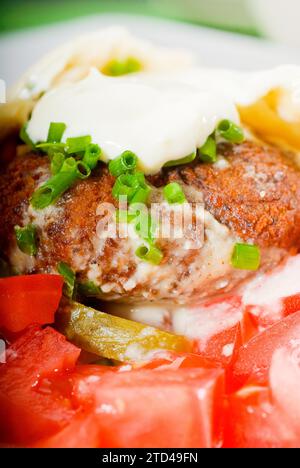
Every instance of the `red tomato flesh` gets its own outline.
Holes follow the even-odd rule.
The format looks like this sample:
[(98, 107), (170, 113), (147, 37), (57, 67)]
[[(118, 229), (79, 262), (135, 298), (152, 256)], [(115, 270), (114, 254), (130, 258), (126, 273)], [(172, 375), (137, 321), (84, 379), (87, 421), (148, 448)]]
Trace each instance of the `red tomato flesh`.
[(12, 332), (16, 333), (21, 331), (33, 324), (50, 324), (54, 322), (54, 316), (59, 304), (62, 295), (63, 281), (62, 277), (58, 275), (30, 275), (26, 276), (19, 276), (0, 279), (0, 327)]
[(84, 380), (80, 380), (73, 390), (75, 397), (83, 406), (94, 398), (95, 412), (101, 427), (102, 447), (117, 447), (121, 448), (132, 447), (140, 448), (147, 447), (159, 448), (176, 447), (212, 447), (219, 446), (222, 440), (223, 388), (223, 371), (219, 369), (206, 370), (202, 369), (179, 369), (174, 371), (170, 370), (163, 370), (155, 372), (148, 370), (141, 370), (95, 375), (91, 374)]
[(230, 448), (290, 448), (299, 446), (300, 440), (290, 428), (282, 413), (273, 405), (269, 390), (265, 387), (255, 387), (249, 386), (232, 395), (229, 399), (228, 413), (226, 419), (225, 442), (223, 447)]
[(237, 352), (237, 359), (233, 366), (232, 375), (233, 383), (236, 388), (243, 386), (247, 381), (255, 384), (267, 384), (268, 380), (269, 372), (273, 356), (275, 352), (278, 348), (289, 346), (293, 340), (299, 340), (300, 334), (300, 311), (287, 317), (253, 338)]
[(42, 379), (48, 378), (74, 366), (80, 353), (79, 349), (66, 341), (65, 337), (49, 327), (43, 330), (33, 326), (20, 337), (9, 349), (7, 353), (7, 363), (0, 366), (0, 440), (5, 442), (24, 443), (53, 433), (61, 428), (73, 417), (74, 413), (70, 400), (63, 398), (58, 395), (54, 396), (39, 389), (39, 384)]

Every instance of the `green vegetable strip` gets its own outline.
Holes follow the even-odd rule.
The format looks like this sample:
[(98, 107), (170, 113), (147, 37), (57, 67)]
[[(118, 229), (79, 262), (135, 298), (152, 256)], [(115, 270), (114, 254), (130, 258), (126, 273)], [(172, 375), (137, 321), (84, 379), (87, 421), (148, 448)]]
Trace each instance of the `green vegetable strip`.
[(63, 276), (65, 284), (64, 287), (64, 295), (69, 298), (72, 298), (74, 293), (75, 284), (76, 278), (75, 274), (71, 268), (65, 263), (64, 262), (60, 262), (57, 267), (58, 273), (62, 276)]
[(261, 261), (261, 255), (259, 247), (254, 245), (245, 244), (237, 243), (234, 248), (232, 259), (232, 266), (237, 269), (255, 271), (259, 269)]
[(136, 58), (132, 57), (128, 57), (127, 59), (123, 60), (116, 60), (118, 59), (113, 60), (106, 65), (103, 70), (102, 70), (104, 74), (111, 76), (116, 77), (136, 72), (140, 71), (142, 69), (142, 65), (141, 64)]
[(24, 143), (32, 148), (34, 148), (35, 145), (34, 144), (30, 138), (27, 132), (28, 122), (21, 127), (20, 134), (19, 133), (20, 138)]
[(86, 297), (99, 297), (101, 293), (101, 288), (94, 283), (90, 281), (88, 282), (82, 283), (78, 283), (77, 286), (77, 291), (79, 295)]
[[(57, 316), (57, 325), (60, 331), (67, 336), (69, 340), (84, 350), (109, 359), (113, 359), (121, 362), (136, 363), (143, 362), (149, 360), (153, 354), (159, 351), (166, 350), (176, 352), (191, 352), (193, 348), (193, 344), (184, 337), (171, 334), (139, 323), (114, 316), (89, 308), (74, 302), (66, 303), (61, 308)], [(116, 304), (116, 314), (118, 306)]]
[(60, 153), (54, 153), (54, 154), (51, 160), (51, 171), (52, 175), (56, 175), (62, 168), (65, 158), (64, 154), (59, 152)]
[(92, 170), (96, 168), (98, 162), (99, 162), (101, 154), (101, 150), (98, 144), (91, 144), (86, 148), (85, 153), (83, 159), (83, 163), (85, 163)]
[(48, 143), (60, 143), (63, 135), (66, 129), (66, 125), (64, 123), (52, 122), (51, 121), (49, 128), (47, 140)]
[(75, 182), (78, 178), (77, 172), (73, 171), (63, 172), (62, 171), (57, 174), (53, 176), (47, 181), (39, 188), (35, 191), (31, 199), (31, 204), (33, 208), (39, 210), (43, 209), (56, 202), (63, 193), (69, 189)]
[(135, 169), (137, 165), (137, 156), (133, 153), (129, 151), (125, 151), (125, 152), (121, 154), (118, 158), (115, 159), (110, 161), (109, 166), (109, 170), (111, 175), (115, 177), (119, 177), (121, 175), (131, 171), (136, 170)]
[(145, 246), (140, 246), (136, 251), (136, 256), (142, 260), (146, 262), (150, 263), (154, 265), (159, 265), (163, 259), (163, 254), (158, 248), (153, 245), (149, 245), (149, 247), (144, 245)]
[(91, 170), (89, 166), (83, 161), (77, 161), (76, 163), (77, 175), (79, 179), (87, 179), (91, 174)]
[(245, 138), (244, 135), (242, 128), (237, 125), (233, 122), (229, 120), (224, 120), (219, 123), (219, 124), (217, 129), (221, 137), (230, 142), (238, 144), (243, 142)]
[(195, 152), (190, 155), (186, 157), (181, 159), (168, 162), (163, 166), (166, 167), (173, 167), (188, 164), (192, 162), (196, 159), (197, 155), (197, 153)]
[(175, 183), (171, 183), (164, 187), (163, 191), (165, 199), (167, 200), (169, 204), (181, 204), (185, 202), (186, 198), (183, 191), (181, 187), (178, 183), (174, 182)]
[(87, 147), (91, 144), (91, 136), (88, 135), (86, 136), (71, 138), (67, 138), (66, 142), (67, 146), (67, 153), (70, 154), (82, 153), (86, 151)]
[(127, 196), (128, 201), (132, 201), (131, 200), (140, 186), (138, 177), (135, 175), (127, 174), (123, 174), (118, 177), (112, 190), (112, 194), (114, 198), (119, 199), (121, 195), (122, 196)]
[(207, 140), (205, 144), (199, 149), (199, 154), (201, 161), (205, 162), (206, 163), (215, 163), (217, 160), (217, 145), (215, 140), (214, 137), (210, 136)]
[(33, 256), (37, 254), (37, 242), (36, 227), (32, 224), (28, 224), (27, 226), (23, 227), (15, 226), (15, 232), (18, 248), (24, 253), (28, 255)]

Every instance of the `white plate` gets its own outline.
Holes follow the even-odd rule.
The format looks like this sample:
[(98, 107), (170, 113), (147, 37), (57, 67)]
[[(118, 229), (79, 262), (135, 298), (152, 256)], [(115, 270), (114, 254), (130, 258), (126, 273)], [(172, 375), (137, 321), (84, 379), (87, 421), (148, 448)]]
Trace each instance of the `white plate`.
[(222, 32), (181, 23), (138, 16), (114, 14), (105, 14), (87, 17), (74, 21), (70, 21), (48, 26), (5, 35), (0, 37), (0, 77), (6, 81), (7, 85), (11, 85), (32, 64), (48, 51), (67, 40), (80, 34), (111, 25), (121, 25), (130, 29), (134, 34), (162, 45), (187, 48), (195, 52), (200, 62), (206, 65), (242, 69), (260, 69), (288, 63), (300, 64), (299, 52), (291, 48), (255, 38)]

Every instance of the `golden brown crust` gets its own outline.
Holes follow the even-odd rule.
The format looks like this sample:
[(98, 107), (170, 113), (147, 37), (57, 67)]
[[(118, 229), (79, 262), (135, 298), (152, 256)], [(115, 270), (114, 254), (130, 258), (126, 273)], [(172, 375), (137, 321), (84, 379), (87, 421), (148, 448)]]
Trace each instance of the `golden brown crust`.
[(187, 166), (166, 171), (161, 175), (160, 179), (152, 180), (157, 185), (173, 180), (179, 180), (200, 190), (203, 194), (206, 209), (221, 223), (227, 226), (233, 232), (244, 240), (251, 240), (264, 247), (279, 247), (287, 249), (300, 248), (300, 183), (299, 172), (288, 157), (283, 154), (276, 148), (259, 146), (249, 141), (239, 146), (227, 145), (220, 145), (219, 151), (229, 163), (227, 167), (221, 168), (208, 164), (195, 163)]

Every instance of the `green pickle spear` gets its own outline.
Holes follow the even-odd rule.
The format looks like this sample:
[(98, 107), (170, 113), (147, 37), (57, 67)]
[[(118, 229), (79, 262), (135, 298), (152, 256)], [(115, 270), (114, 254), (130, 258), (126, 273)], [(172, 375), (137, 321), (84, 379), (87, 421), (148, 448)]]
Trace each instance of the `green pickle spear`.
[(155, 328), (105, 313), (96, 310), (75, 302), (65, 302), (60, 309), (57, 320), (60, 331), (65, 334), (70, 341), (81, 348), (86, 351), (106, 358), (128, 363), (136, 363), (150, 360), (156, 352), (163, 350), (178, 352), (188, 352), (192, 351), (193, 343), (184, 337), (165, 332)]

